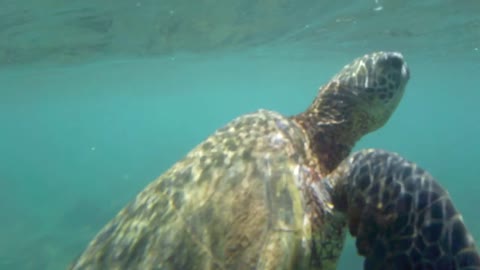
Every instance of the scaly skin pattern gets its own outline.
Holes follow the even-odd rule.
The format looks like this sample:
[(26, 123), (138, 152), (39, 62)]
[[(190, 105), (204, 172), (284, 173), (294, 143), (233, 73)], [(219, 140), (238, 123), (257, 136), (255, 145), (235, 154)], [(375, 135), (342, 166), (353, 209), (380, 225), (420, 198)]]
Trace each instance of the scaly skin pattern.
[[(398, 105), (403, 95), (405, 87), (409, 79), (409, 70), (401, 54), (394, 52), (375, 52), (356, 59), (351, 63), (347, 65), (324, 86), (320, 90), (318, 95), (307, 111), (291, 118), (301, 125), (307, 136), (307, 148), (311, 151), (310, 167), (317, 169), (319, 176), (313, 179), (321, 179), (337, 167), (339, 163), (349, 155), (354, 145), (362, 136), (383, 126), (390, 117)], [(314, 269), (336, 269), (336, 263), (341, 253), (345, 237), (345, 218), (336, 212), (329, 209), (328, 196), (325, 192), (324, 184), (311, 186), (307, 183), (308, 188), (304, 195), (307, 199), (307, 205), (306, 220), (312, 221), (313, 253)]]
[(317, 97), (306, 111), (293, 117), (307, 132), (312, 151), (317, 159), (316, 162), (320, 167), (322, 173), (330, 173), (350, 152), (356, 142), (364, 135), (378, 129), (384, 125), (397, 107), (403, 95), (405, 87), (409, 79), (409, 70), (401, 54), (393, 52), (377, 52), (355, 59), (351, 64), (347, 65), (325, 85), (321, 88)]
[(378, 52), (358, 58), (346, 66), (325, 85), (307, 111), (291, 117), (286, 117), (274, 112), (263, 110), (237, 118), (213, 134), (148, 186), (97, 234), (77, 260), (71, 265), (71, 269), (226, 269), (334, 269), (344, 243), (346, 220), (344, 216), (332, 210), (332, 201), (322, 178), (333, 170), (350, 152), (356, 141), (365, 134), (381, 127), (388, 119), (398, 105), (409, 77), (408, 70), (402, 56), (398, 53)]
[(397, 154), (382, 150), (366, 149), (353, 154), (348, 158), (327, 178), (330, 183), (334, 208), (347, 216), (350, 233), (355, 237), (358, 253), (365, 257), (364, 270), (408, 270), (412, 269), (455, 270), (480, 270), (480, 257), (473, 238), (464, 223), (462, 216), (455, 207), (448, 193), (428, 172)]

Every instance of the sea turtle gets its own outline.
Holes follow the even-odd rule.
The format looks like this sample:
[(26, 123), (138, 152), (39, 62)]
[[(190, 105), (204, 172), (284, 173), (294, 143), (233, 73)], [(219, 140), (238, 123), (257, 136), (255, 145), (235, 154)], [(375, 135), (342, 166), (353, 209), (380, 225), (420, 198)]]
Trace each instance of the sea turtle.
[[(214, 133), (148, 186), (96, 235), (82, 254), (71, 264), (71, 269), (306, 269), (335, 269), (344, 241), (347, 221), (353, 234), (369, 241), (372, 233), (363, 227), (372, 224), (358, 217), (358, 211), (345, 202), (345, 188), (335, 192), (335, 168), (347, 157), (355, 143), (364, 135), (383, 126), (398, 105), (409, 77), (409, 72), (402, 55), (395, 52), (375, 52), (356, 59), (325, 84), (312, 104), (305, 112), (288, 117), (272, 111), (264, 110), (241, 116)], [(368, 243), (361, 246), (364, 253), (372, 249)], [(347, 165), (338, 170), (350, 169), (358, 167)], [(370, 265), (379, 263), (367, 256)], [(340, 204), (337, 210), (334, 199)]]

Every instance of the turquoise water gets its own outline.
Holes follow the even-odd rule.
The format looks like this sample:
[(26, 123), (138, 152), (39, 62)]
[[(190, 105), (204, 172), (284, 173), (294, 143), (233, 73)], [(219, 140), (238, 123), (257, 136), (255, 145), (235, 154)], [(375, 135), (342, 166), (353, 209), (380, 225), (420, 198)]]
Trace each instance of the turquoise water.
[[(342, 41), (340, 47), (330, 47), (304, 37), (314, 33), (302, 31), (288, 32), (272, 43), (232, 50), (213, 50), (198, 53), (182, 52), (136, 57), (126, 54), (92, 58), (77, 64), (61, 65), (48, 58), (19, 65), (4, 65), (0, 71), (0, 269), (63, 269), (85, 246), (98, 230), (145, 186), (215, 130), (238, 115), (262, 108), (275, 110), (287, 115), (302, 111), (311, 102), (318, 88), (344, 65), (357, 56), (377, 49), (398, 50), (403, 53), (411, 69), (411, 79), (399, 108), (385, 127), (365, 137), (355, 148), (373, 147), (396, 151), (430, 171), (450, 193), (477, 241), (480, 237), (479, 193), (480, 129), (480, 87), (480, 20), (466, 16), (480, 6), (474, 1), (464, 1), (450, 7), (446, 1), (436, 1), (443, 11), (453, 10), (466, 12), (442, 24), (408, 26), (412, 33), (433, 31), (434, 35), (409, 35), (381, 38), (373, 36)], [(340, 269), (360, 269), (361, 259), (356, 254), (353, 242), (349, 240), (340, 264)], [(412, 4), (402, 6), (406, 21), (419, 20), (417, 12), (428, 10)], [(368, 24), (380, 25), (389, 18), (387, 4), (384, 8), (375, 12), (386, 13)], [(367, 27), (348, 34), (372, 33)], [(335, 40), (335, 26), (328, 34)], [(447, 30), (434, 32), (441, 27)]]

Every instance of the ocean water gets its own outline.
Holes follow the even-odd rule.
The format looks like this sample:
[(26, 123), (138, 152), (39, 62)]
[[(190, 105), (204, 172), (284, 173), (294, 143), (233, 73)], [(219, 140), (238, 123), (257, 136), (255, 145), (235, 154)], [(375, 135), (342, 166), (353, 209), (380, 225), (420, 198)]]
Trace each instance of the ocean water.
[[(375, 50), (395, 50), (403, 53), (412, 73), (404, 98), (390, 121), (381, 129), (363, 138), (355, 148), (375, 147), (397, 152), (430, 171), (449, 192), (476, 240), (480, 242), (480, 184), (477, 179), (480, 174), (480, 105), (480, 20), (473, 14), (480, 14), (480, 2), (476, 1), (403, 1), (364, 1), (350, 6), (346, 0), (334, 6), (324, 3), (331, 12), (317, 18), (309, 16), (301, 26), (274, 33), (266, 38), (244, 43), (237, 39), (224, 46), (205, 46), (197, 50), (187, 47), (177, 50), (174, 46), (165, 51), (141, 52), (135, 46), (118, 49), (129, 36), (141, 35), (134, 32), (123, 32), (118, 39), (110, 38), (110, 47), (96, 54), (95, 47), (64, 59), (65, 51), (54, 53), (59, 40), (48, 35), (41, 46), (18, 42), (18, 35), (26, 37), (53, 30), (55, 25), (62, 26), (66, 18), (79, 15), (67, 12), (58, 19), (39, 22), (38, 29), (34, 28), (36, 17), (23, 24), (18, 22), (21, 14), (14, 2), (6, 1), (11, 21), (17, 21), (17, 26), (8, 25), (6, 19), (0, 21), (0, 61), (2, 65), (0, 71), (0, 269), (30, 270), (35, 269), (64, 269), (83, 249), (96, 232), (141, 190), (215, 130), (237, 116), (263, 108), (289, 115), (305, 110), (316, 94), (318, 88), (353, 58)], [(356, 253), (353, 240), (349, 238), (338, 269), (361, 269), (362, 260)], [(5, 37), (13, 37), (9, 48), (23, 48), (12, 54), (6, 52)], [(81, 50), (84, 38), (72, 39), (72, 51)], [(299, 14), (295, 5), (289, 5), (287, 14)], [(31, 9), (37, 12), (43, 8), (26, 6), (21, 9), (24, 13)], [(266, 34), (276, 21), (270, 25), (261, 24)], [(16, 27), (20, 29), (14, 39), (11, 30)], [(176, 11), (174, 2), (167, 11)]]

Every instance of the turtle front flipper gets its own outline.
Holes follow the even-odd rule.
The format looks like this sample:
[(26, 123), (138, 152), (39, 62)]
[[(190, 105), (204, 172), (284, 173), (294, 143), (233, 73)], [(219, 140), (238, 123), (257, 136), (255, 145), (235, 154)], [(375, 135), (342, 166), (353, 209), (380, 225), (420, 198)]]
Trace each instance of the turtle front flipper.
[(480, 256), (475, 246), (474, 239), (465, 226), (461, 215), (455, 207), (447, 191), (426, 171), (395, 153), (370, 149), (354, 153), (341, 164), (328, 178), (332, 186), (332, 196), (335, 208), (346, 214), (350, 233), (355, 237), (358, 253), (365, 257), (364, 269), (424, 269), (467, 270), (480, 269)]

